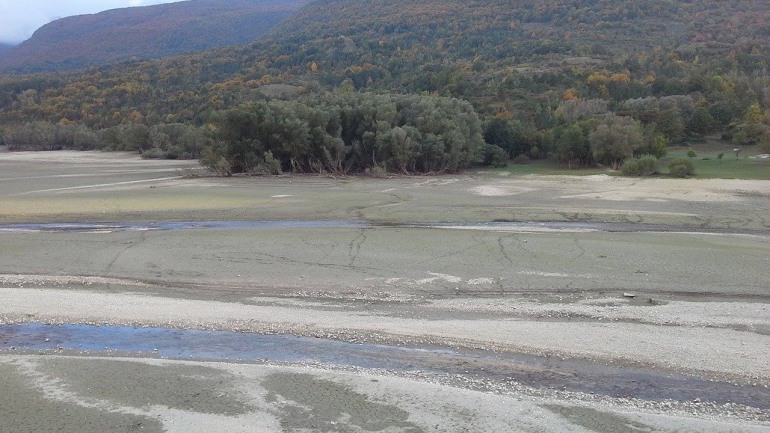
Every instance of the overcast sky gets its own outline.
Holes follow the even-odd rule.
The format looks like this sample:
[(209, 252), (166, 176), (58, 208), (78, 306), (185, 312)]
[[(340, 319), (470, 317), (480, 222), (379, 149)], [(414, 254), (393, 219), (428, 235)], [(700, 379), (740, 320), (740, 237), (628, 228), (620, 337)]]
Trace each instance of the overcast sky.
[(133, 6), (142, 6), (154, 4), (175, 2), (180, 0), (0, 0), (0, 42), (7, 43), (18, 43), (30, 37), (34, 31), (43, 25), (53, 20), (68, 16), (93, 13), (110, 9)]

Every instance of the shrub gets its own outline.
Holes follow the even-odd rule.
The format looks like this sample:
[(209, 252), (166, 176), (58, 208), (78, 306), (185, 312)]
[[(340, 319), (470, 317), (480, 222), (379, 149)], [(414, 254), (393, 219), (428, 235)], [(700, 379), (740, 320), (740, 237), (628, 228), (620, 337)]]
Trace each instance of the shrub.
[(689, 158), (693, 158), (697, 156), (696, 152), (693, 150), (688, 150), (687, 155)]
[(366, 174), (373, 177), (380, 178), (384, 178), (388, 176), (388, 172), (387, 172), (386, 168), (379, 164), (377, 164), (370, 167), (366, 168), (365, 173)]
[(529, 164), (530, 160), (530, 158), (525, 154), (521, 154), (514, 158), (513, 163), (516, 164)]
[(490, 165), (494, 167), (499, 168), (506, 167), (508, 160), (508, 156), (505, 150), (498, 146), (490, 144), (486, 144), (484, 148), (484, 165)]
[(141, 155), (143, 159), (162, 159), (166, 158), (166, 155), (164, 151), (158, 148), (154, 147), (143, 151)]
[(674, 160), (669, 164), (669, 168), (671, 176), (680, 178), (684, 178), (695, 174), (694, 167), (693, 163), (689, 159), (683, 158), (679, 158)]
[(253, 170), (253, 174), (260, 175), (278, 175), (282, 174), (281, 162), (276, 158), (274, 156), (272, 152), (268, 150), (264, 155), (264, 161), (258, 164), (256, 168)]
[(658, 173), (658, 169), (657, 165), (658, 163), (657, 159), (651, 156), (648, 156), (640, 158), (630, 158), (625, 161), (624, 162), (621, 167), (621, 173), (626, 176), (651, 176)]

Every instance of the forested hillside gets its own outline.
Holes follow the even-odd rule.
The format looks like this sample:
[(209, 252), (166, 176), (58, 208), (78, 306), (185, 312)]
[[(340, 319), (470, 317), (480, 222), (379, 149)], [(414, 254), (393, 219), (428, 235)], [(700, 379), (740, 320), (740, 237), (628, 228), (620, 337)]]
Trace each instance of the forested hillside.
[(83, 68), (87, 66), (134, 59), (154, 59), (177, 54), (198, 52), (217, 47), (240, 45), (251, 42), (263, 35), (305, 4), (308, 0), (191, 0), (184, 2), (109, 10), (98, 14), (74, 16), (57, 20), (42, 27), (28, 40), (0, 55), (0, 70), (11, 72), (33, 72)]
[[(768, 111), (770, 104), (770, 3), (760, 0), (683, 1), (667, 0), (470, 0), (319, 0), (312, 2), (271, 32), (251, 45), (153, 61), (126, 63), (55, 75), (6, 76), (0, 80), (0, 103), (6, 131), (6, 143), (11, 144), (27, 122), (43, 121), (55, 129), (80, 128), (94, 133), (94, 143), (102, 143), (100, 130), (123, 131), (182, 123), (206, 139), (201, 148), (210, 148), (220, 140), (222, 112), (244, 105), (245, 112), (260, 111), (252, 104), (272, 99), (312, 101), (315, 94), (360, 94), (358, 103), (371, 97), (366, 94), (417, 94), (435, 106), (443, 106), (442, 97), (467, 100), (484, 125), (483, 138), (509, 157), (554, 158), (573, 166), (601, 163), (618, 166), (629, 155), (662, 155), (667, 145), (717, 133), (741, 146), (768, 142)], [(280, 106), (311, 129), (316, 120), (306, 118), (298, 104)], [(282, 169), (315, 170), (322, 164), (297, 164), (288, 157), (279, 161)], [(499, 151), (489, 147), (473, 152), (479, 159), (499, 160)], [(416, 124), (415, 120), (402, 116), (384, 132)], [(263, 161), (267, 148), (254, 135), (254, 150)], [(401, 167), (387, 166), (402, 171), (425, 170), (419, 163)], [(341, 138), (339, 128), (326, 124), (332, 141)], [(426, 131), (412, 135), (424, 146)], [(616, 150), (618, 136), (629, 138)], [(231, 170), (246, 169), (232, 161)], [(348, 141), (343, 144), (352, 150), (355, 143)], [(160, 144), (154, 154), (165, 154)], [(154, 147), (146, 141), (138, 148)], [(350, 160), (347, 167), (359, 167)]]

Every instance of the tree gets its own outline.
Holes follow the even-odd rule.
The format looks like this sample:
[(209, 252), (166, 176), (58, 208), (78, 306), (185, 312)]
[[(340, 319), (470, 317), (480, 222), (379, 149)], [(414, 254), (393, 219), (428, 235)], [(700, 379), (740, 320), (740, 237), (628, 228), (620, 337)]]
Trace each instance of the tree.
[(738, 126), (736, 131), (733, 135), (732, 140), (734, 144), (742, 146), (760, 144), (770, 140), (770, 131), (767, 125), (761, 123), (762, 117), (762, 111), (760, 105), (755, 103), (747, 111), (743, 119), (743, 123)]
[(696, 109), (692, 117), (688, 123), (687, 128), (689, 132), (698, 135), (705, 135), (713, 132), (717, 130), (719, 126), (719, 122), (715, 119), (707, 108), (703, 106), (696, 107)]
[(505, 120), (496, 118), (488, 123), (484, 131), (484, 141), (489, 144), (497, 146), (505, 150), (511, 158), (524, 154), (529, 155), (534, 147), (540, 146), (541, 142), (538, 131), (533, 127), (518, 120)]
[(641, 122), (629, 117), (618, 116), (614, 114), (609, 114), (604, 116), (594, 131), (589, 134), (589, 140), (594, 159), (598, 162), (611, 167), (617, 169), (622, 162), (633, 154), (633, 149), (640, 147), (644, 144), (644, 139)]
[(574, 165), (587, 165), (590, 161), (592, 157), (591, 150), (588, 138), (585, 132), (578, 123), (574, 123), (561, 132), (557, 139), (557, 156), (560, 162), (566, 162), (570, 168)]

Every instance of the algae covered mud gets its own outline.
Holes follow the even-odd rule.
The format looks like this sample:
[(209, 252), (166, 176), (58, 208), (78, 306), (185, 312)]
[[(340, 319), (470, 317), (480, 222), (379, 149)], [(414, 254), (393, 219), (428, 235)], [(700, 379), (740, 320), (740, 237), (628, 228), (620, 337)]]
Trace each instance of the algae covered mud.
[(493, 173), (394, 179), (301, 177), (215, 179), (195, 176), (197, 167), (185, 162), (144, 161), (123, 154), (67, 153), (0, 154), (0, 371), (0, 418), (15, 431), (767, 431), (770, 329), (770, 232), (768, 228), (770, 183), (761, 181), (638, 180), (600, 176), (499, 176)]

